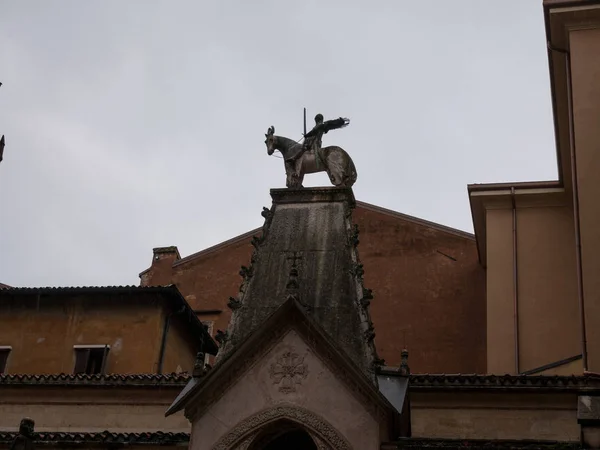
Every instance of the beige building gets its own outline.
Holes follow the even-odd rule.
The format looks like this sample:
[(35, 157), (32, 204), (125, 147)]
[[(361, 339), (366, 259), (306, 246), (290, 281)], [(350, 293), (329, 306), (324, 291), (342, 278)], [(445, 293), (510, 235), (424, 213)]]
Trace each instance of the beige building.
[(521, 373), (570, 374), (588, 371), (600, 372), (600, 285), (596, 275), (600, 264), (600, 235), (597, 224), (600, 219), (600, 203), (596, 200), (600, 192), (600, 10), (596, 2), (547, 0), (544, 4), (547, 32), (552, 101), (554, 113), (559, 181), (469, 185), (469, 193), (480, 260), (487, 273), (487, 371), (491, 373)]

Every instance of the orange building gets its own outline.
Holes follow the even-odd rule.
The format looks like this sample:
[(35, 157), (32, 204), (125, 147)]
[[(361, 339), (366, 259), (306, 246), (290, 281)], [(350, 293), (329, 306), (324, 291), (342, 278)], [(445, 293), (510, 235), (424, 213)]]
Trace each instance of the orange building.
[[(217, 348), (206, 329), (174, 286), (144, 288), (124, 287), (39, 288), (0, 288), (0, 315), (2, 322), (0, 329), (0, 447), (3, 433), (7, 440), (23, 416), (36, 420), (37, 431), (48, 433), (49, 445), (67, 445), (81, 439), (85, 445), (105, 445), (126, 438), (132, 446), (187, 445), (189, 427), (183, 414), (164, 419), (164, 412), (191, 372), (198, 352), (217, 353)], [(87, 433), (83, 437), (72, 433)], [(131, 434), (143, 432), (148, 436)]]

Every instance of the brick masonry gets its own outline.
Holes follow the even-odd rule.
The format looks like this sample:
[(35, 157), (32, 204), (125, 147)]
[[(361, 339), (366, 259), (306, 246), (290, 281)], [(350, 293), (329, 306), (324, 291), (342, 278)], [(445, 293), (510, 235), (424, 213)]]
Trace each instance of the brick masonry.
[[(358, 202), (352, 220), (359, 226), (360, 234), (359, 255), (365, 270), (365, 286), (373, 290), (374, 296), (370, 310), (376, 333), (375, 343), (380, 357), (385, 359), (387, 365), (399, 365), (401, 349), (406, 345), (410, 353), (409, 363), (412, 373), (486, 373), (486, 336), (485, 271), (479, 264), (474, 237), (468, 234), (363, 203)], [(231, 316), (227, 303), (230, 296), (236, 297), (242, 280), (239, 274), (241, 265), (248, 265), (252, 251), (250, 241), (253, 235), (260, 235), (260, 230), (256, 230), (180, 260), (176, 249), (155, 252), (151, 267), (141, 274), (141, 284), (145, 286), (175, 283), (194, 309), (209, 312), (200, 316), (202, 320), (214, 320), (213, 332), (226, 329)]]

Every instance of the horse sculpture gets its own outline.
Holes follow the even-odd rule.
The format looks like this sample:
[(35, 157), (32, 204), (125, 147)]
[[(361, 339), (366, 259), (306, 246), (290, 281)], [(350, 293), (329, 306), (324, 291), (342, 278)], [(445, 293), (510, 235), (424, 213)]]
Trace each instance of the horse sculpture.
[[(265, 141), (268, 155), (272, 155), (276, 149), (282, 154), (284, 160), (286, 175), (286, 187), (291, 188), (303, 188), (302, 184), (305, 174), (326, 171), (333, 186), (351, 187), (357, 181), (357, 174), (355, 166), (351, 158), (346, 151), (337, 146), (330, 146), (323, 148), (318, 147), (312, 150), (304, 150), (303, 145), (286, 137), (274, 135), (275, 130), (272, 125), (268, 130)], [(300, 156), (295, 159), (293, 158), (301, 152)]]

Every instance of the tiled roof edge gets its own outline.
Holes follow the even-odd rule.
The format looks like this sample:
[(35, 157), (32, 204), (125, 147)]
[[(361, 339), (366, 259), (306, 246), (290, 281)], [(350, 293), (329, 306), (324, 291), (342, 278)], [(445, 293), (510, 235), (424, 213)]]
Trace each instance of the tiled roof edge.
[[(577, 389), (586, 388), (600, 388), (600, 377), (591, 375), (573, 375), (569, 376), (547, 375), (489, 375), (467, 374), (410, 374), (410, 390), (441, 389), (496, 389), (519, 388)], [(382, 374), (398, 376), (398, 372), (383, 370)]]
[[(107, 445), (142, 445), (187, 445), (190, 437), (189, 433), (178, 433), (155, 431), (139, 433), (124, 433), (104, 431), (102, 432), (78, 433), (68, 432), (43, 432), (35, 433), (34, 442), (36, 446), (50, 446), (56, 444), (76, 444), (80, 443), (88, 445), (90, 444)], [(17, 435), (17, 432), (4, 432), (0, 431), (0, 445), (12, 442)]]
[(6, 286), (0, 286), (0, 291), (4, 291), (14, 293), (82, 293), (95, 292), (99, 293), (108, 292), (128, 292), (132, 291), (137, 292), (169, 292), (173, 290), (174, 285), (154, 286), (119, 285), (113, 286), (51, 286), (29, 287), (13, 287), (4, 285)]
[(400, 438), (398, 441), (382, 443), (381, 450), (402, 449), (459, 449), (465, 448), (470, 450), (481, 449), (489, 450), (512, 449), (530, 450), (547, 449), (556, 449), (565, 450), (582, 448), (581, 443), (572, 441), (554, 441), (532, 440), (527, 439), (523, 440), (487, 439), (455, 439), (433, 438)]
[(13, 385), (27, 385), (80, 386), (155, 386), (160, 385), (182, 387), (189, 381), (190, 376), (186, 373), (172, 374), (114, 374), (96, 375), (74, 374), (45, 374), (41, 375), (19, 374), (0, 374), (0, 386)]
[[(596, 375), (549, 376), (541, 375), (488, 375), (466, 374), (411, 374), (410, 379), (410, 389), (441, 388), (445, 389), (462, 388), (520, 388), (534, 387), (557, 388), (572, 388), (595, 387), (600, 389), (600, 376)], [(160, 385), (183, 386), (190, 380), (190, 374), (185, 373), (155, 374), (115, 374), (95, 375), (73, 374), (45, 374), (41, 375), (23, 374), (0, 374), (0, 385), (64, 385), (107, 386), (151, 386)], [(381, 370), (381, 375), (401, 376), (396, 370)]]

